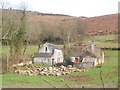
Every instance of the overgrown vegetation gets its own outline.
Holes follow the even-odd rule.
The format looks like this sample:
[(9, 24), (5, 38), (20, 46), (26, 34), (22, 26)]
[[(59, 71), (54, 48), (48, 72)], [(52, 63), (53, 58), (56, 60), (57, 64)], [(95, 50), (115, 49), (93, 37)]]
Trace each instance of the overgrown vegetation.
[(26, 35), (27, 28), (26, 21), (27, 23), (26, 8), (24, 7), (22, 7), (22, 9), (18, 14), (16, 11), (12, 12), (8, 10), (4, 10), (4, 8), (2, 8), (2, 26), (3, 30), (2, 35), (2, 42), (3, 40), (2, 44), (6, 46), (8, 50), (8, 52), (6, 56), (7, 57), (6, 60), (4, 59), (3, 63), (6, 63), (7, 70), (12, 70), (11, 64), (12, 66), (13, 62), (16, 63), (18, 63), (24, 61), (26, 56), (25, 54), (27, 46), (27, 33)]

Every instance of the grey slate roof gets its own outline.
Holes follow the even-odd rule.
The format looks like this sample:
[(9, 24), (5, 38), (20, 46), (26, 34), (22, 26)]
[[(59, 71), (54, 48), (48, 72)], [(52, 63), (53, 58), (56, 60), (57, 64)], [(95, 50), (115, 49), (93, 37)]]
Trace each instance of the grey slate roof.
[(82, 54), (82, 52), (78, 51), (80, 52), (73, 52), (71, 56), (74, 57), (80, 57)]
[(56, 45), (49, 43), (45, 43), (47, 46), (53, 50), (53, 49), (57, 49), (61, 50), (61, 48), (60, 48)]
[[(96, 45), (94, 44), (89, 45), (86, 49), (83, 50), (84, 53), (88, 53), (90, 55), (95, 56), (101, 58), (102, 56), (102, 49)], [(92, 46), (90, 45), (94, 45), (94, 50), (92, 50)]]
[(35, 53), (34, 56), (35, 57), (48, 58), (52, 56), (52, 53)]
[(103, 56), (101, 54), (102, 50), (98, 47), (95, 45), (94, 46), (94, 50), (92, 50), (91, 44), (90, 46), (89, 46), (82, 51), (80, 52), (73, 52), (75, 53), (71, 56), (76, 57), (84, 57), (88, 55), (93, 56), (91, 57), (96, 57), (101, 58)]
[(82, 57), (88, 56), (89, 55), (93, 57), (97, 57), (95, 54), (89, 51), (86, 51), (82, 53), (81, 56)]

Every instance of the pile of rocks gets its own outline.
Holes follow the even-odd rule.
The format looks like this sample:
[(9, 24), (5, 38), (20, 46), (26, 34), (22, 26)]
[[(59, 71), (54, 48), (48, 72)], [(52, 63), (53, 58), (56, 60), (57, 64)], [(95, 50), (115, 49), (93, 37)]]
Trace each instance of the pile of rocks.
[(15, 73), (18, 73), (22, 75), (43, 75), (50, 76), (48, 75), (53, 76), (59, 76), (69, 74), (71, 72), (76, 72), (74, 71), (83, 72), (87, 71), (84, 69), (79, 69), (75, 67), (73, 67), (70, 65), (67, 67), (66, 67), (62, 65), (63, 66), (57, 67), (51, 67), (37, 68), (29, 68), (25, 70), (22, 70), (18, 69), (20, 70), (15, 70)]

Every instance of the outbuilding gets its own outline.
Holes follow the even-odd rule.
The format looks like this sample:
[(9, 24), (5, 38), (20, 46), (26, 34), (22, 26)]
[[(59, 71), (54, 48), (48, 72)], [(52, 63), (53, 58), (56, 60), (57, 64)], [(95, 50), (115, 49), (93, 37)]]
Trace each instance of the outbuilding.
[(39, 49), (38, 53), (36, 53), (34, 54), (34, 58), (33, 62), (36, 64), (41, 64), (42, 63), (50, 65), (58, 64), (63, 62), (63, 53), (61, 48), (60, 48), (56, 45), (50, 43), (46, 43)]
[[(79, 57), (77, 64), (76, 62), (74, 62), (74, 66), (75, 66), (83, 68), (91, 68), (101, 64), (104, 63), (104, 52), (101, 50), (103, 49), (101, 49), (97, 46), (95, 44), (91, 44), (91, 45), (87, 47), (82, 51), (78, 53), (77, 52), (75, 57)], [(71, 59), (73, 58), (72, 56)]]

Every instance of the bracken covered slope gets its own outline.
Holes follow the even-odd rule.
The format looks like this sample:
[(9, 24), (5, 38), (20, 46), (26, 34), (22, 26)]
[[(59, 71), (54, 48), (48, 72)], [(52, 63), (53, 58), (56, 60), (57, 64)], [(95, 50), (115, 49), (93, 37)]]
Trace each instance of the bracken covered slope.
[(86, 26), (89, 34), (95, 35), (100, 34), (106, 34), (117, 33), (118, 31), (118, 14), (112, 14), (110, 15), (99, 16), (97, 17), (86, 18), (82, 19), (86, 22), (87, 25)]
[[(60, 22), (63, 21), (73, 18), (78, 18), (79, 20), (80, 21), (85, 22), (86, 27), (85, 31), (86, 30), (88, 34), (92, 35), (96, 35), (107, 34), (118, 33), (118, 14), (113, 14), (101, 16), (93, 17), (87, 18), (89, 17), (75, 17), (67, 15), (60, 14), (56, 14), (42, 13), (31, 11), (27, 11), (27, 15), (29, 27), (29, 32), (33, 33), (30, 31), (36, 32), (34, 31), (38, 32), (42, 26), (43, 26), (50, 29), (51, 30), (57, 30), (55, 31), (60, 30), (55, 26), (59, 25)], [(9, 11), (11, 11), (11, 13), (14, 11), (15, 14), (15, 11), (16, 11), (16, 12), (18, 16), (18, 13), (20, 10), (8, 10)], [(51, 29), (49, 28), (52, 27)]]

